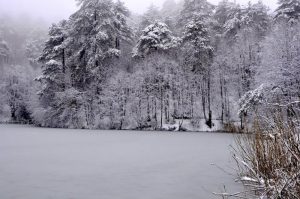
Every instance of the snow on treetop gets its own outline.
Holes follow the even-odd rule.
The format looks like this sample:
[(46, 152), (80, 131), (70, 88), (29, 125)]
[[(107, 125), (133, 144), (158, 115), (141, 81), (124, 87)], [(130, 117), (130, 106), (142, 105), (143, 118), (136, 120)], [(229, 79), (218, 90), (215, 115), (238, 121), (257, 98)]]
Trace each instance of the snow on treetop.
[(109, 39), (109, 36), (107, 35), (108, 34), (102, 31), (99, 31), (96, 37), (97, 37), (98, 40), (104, 41)]
[(252, 91), (247, 92), (240, 100), (239, 103), (240, 107), (241, 107), (239, 111), (239, 115), (242, 115), (243, 113), (247, 113), (248, 110), (258, 104), (262, 102), (264, 94), (265, 87), (266, 86), (262, 85), (256, 89)]
[(9, 52), (9, 50), (8, 46), (6, 42), (0, 38), (0, 55), (3, 56), (8, 56)]
[(49, 61), (45, 64), (48, 65), (59, 65), (61, 64), (57, 61), (52, 59), (52, 60)]
[(150, 25), (143, 30), (143, 33), (138, 42), (137, 46), (134, 48), (133, 53), (133, 57), (144, 57), (149, 54), (153, 51), (165, 51), (169, 50), (178, 46), (181, 40), (178, 38), (174, 37), (166, 24), (161, 22), (156, 21), (155, 23)]
[(170, 33), (170, 31), (167, 25), (164, 23), (156, 21), (155, 23), (150, 25), (143, 30), (143, 32), (144, 34), (151, 33), (151, 32), (157, 35), (160, 35), (164, 33)]
[(299, 12), (300, 8), (300, 1), (298, 0), (280, 0), (279, 2), (279, 6), (275, 12), (276, 12), (275, 20), (282, 19), (286, 19), (290, 22), (296, 22), (299, 20), (300, 16)]

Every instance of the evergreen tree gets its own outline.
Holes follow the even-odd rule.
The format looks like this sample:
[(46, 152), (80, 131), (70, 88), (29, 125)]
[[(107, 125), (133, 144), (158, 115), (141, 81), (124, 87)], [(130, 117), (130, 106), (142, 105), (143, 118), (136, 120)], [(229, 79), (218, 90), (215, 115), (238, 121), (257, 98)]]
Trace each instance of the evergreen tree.
[(229, 20), (235, 15), (235, 11), (237, 6), (237, 4), (229, 1), (230, 0), (223, 0), (217, 5), (216, 10), (214, 16), (214, 17), (219, 24), (220, 26), (224, 26), (228, 20)]
[[(222, 115), (224, 121), (224, 116), (229, 115), (228, 107), (235, 107), (234, 102), (228, 102), (227, 98), (229, 85), (237, 89), (230, 91), (229, 95), (238, 100), (240, 98), (249, 91), (254, 88), (254, 78), (256, 73), (256, 69), (261, 65), (261, 54), (262, 48), (261, 43), (268, 32), (270, 25), (270, 18), (268, 14), (268, 10), (266, 6), (260, 2), (253, 4), (249, 3), (248, 6), (242, 8), (233, 4), (229, 6), (229, 2), (225, 3), (226, 1), (217, 8), (216, 17), (219, 21), (221, 37), (220, 38), (221, 42), (218, 43), (217, 51), (215, 57), (215, 63), (220, 70), (227, 74), (226, 76), (222, 75), (219, 76), (221, 97)], [(225, 12), (227, 6), (229, 13), (235, 13), (230, 15), (220, 14)], [(240, 118), (243, 129), (244, 116)], [(222, 20), (222, 16), (229, 16), (226, 20)]]
[(220, 36), (231, 40), (237, 33), (240, 28), (241, 12), (241, 8), (238, 4), (231, 2), (227, 0), (222, 0), (218, 5), (214, 14), (214, 19), (217, 21), (215, 29), (216, 27), (217, 32)]
[(29, 100), (34, 93), (31, 92), (32, 86), (33, 86), (29, 80), (32, 76), (28, 75), (31, 70), (22, 66), (11, 65), (1, 72), (6, 76), (3, 78), (4, 90), (6, 104), (10, 107), (9, 108), (10, 115), (9, 120), (10, 122), (25, 123), (31, 123), (32, 121), (31, 115), (31, 111), (29, 107), (30, 100)]
[(187, 24), (192, 20), (200, 20), (198, 19), (204, 20), (204, 22), (208, 23), (208, 19), (212, 16), (214, 8), (214, 6), (205, 0), (185, 0), (184, 3), (183, 8), (180, 14), (180, 17), (178, 23), (179, 27), (183, 27)]
[(180, 12), (180, 9), (178, 9), (178, 4), (174, 1), (176, 0), (165, 0), (165, 2), (164, 2), (161, 10), (161, 14), (163, 19), (163, 22), (166, 23), (172, 32), (175, 32), (177, 30), (176, 25), (176, 21)]
[(80, 9), (70, 17), (70, 28), (69, 32), (71, 40), (68, 45), (72, 50), (72, 56), (70, 57), (72, 76), (75, 88), (86, 90), (91, 83), (95, 83), (95, 80), (105, 81), (107, 71), (110, 70), (110, 64), (113, 59), (120, 56), (120, 46), (121, 42), (130, 40), (131, 36), (130, 28), (126, 24), (125, 18), (128, 13), (124, 6), (119, 2), (115, 3), (110, 0), (80, 0)]
[[(40, 61), (43, 65), (43, 75), (37, 79), (43, 83), (43, 89), (40, 93), (42, 103), (47, 111), (45, 116), (49, 126), (55, 125), (59, 127), (86, 128), (93, 128), (96, 109), (93, 108), (96, 102), (101, 101), (101, 95), (104, 83), (112, 72), (113, 66), (113, 62), (116, 58), (120, 57), (122, 44), (130, 43), (132, 36), (126, 20), (129, 15), (127, 8), (119, 0), (115, 3), (111, 0), (77, 0), (80, 8), (76, 13), (72, 15), (68, 21), (63, 21), (58, 25), (54, 25), (49, 32), (50, 38), (46, 44), (42, 55)], [(69, 107), (73, 107), (72, 111), (68, 112)], [(73, 114), (72, 118), (69, 114)]]
[[(185, 65), (192, 67), (191, 72), (199, 75), (195, 80), (197, 83), (202, 84), (201, 93), (202, 91), (202, 96), (203, 112), (207, 125), (211, 128), (213, 124), (212, 123), (211, 98), (211, 67), (213, 55), (213, 48), (211, 45), (210, 37), (208, 29), (201, 18), (190, 21), (185, 28), (183, 39), (184, 44), (185, 58)], [(206, 112), (206, 102), (208, 107), (208, 118)]]
[(213, 47), (211, 46), (210, 39), (209, 31), (207, 27), (205, 25), (202, 20), (193, 20), (186, 25), (183, 37), (183, 42), (188, 45), (190, 45), (193, 49), (193, 58), (191, 63), (190, 64), (192, 67), (192, 71), (197, 73), (202, 71), (206, 69), (206, 68), (210, 63), (212, 58), (213, 52)]
[(43, 106), (46, 107), (50, 106), (55, 96), (55, 93), (63, 91), (65, 84), (65, 78), (66, 58), (65, 51), (64, 42), (66, 35), (65, 31), (66, 27), (66, 21), (62, 21), (61, 23), (52, 25), (49, 31), (49, 38), (45, 44), (45, 47), (42, 54), (39, 59), (39, 60), (42, 65), (42, 75), (36, 79), (43, 84), (43, 88), (40, 92), (41, 100)]
[(279, 6), (276, 10), (275, 12), (276, 12), (275, 20), (286, 20), (290, 22), (293, 22), (298, 20), (300, 16), (300, 1), (298, 0), (279, 0)]
[(158, 7), (157, 7), (153, 4), (151, 4), (148, 8), (146, 12), (142, 17), (142, 21), (140, 25), (140, 30), (144, 30), (146, 27), (150, 25), (156, 21), (161, 21), (162, 19), (161, 14)]
[(155, 22), (154, 24), (150, 25), (146, 28), (144, 29), (142, 34), (136, 46), (133, 51), (133, 56), (136, 57), (144, 57), (154, 52), (164, 53), (176, 48), (179, 44), (180, 43), (180, 39), (173, 36), (167, 25), (163, 23), (159, 22)]
[(4, 66), (3, 65), (8, 63), (10, 54), (10, 50), (7, 44), (4, 40), (0, 38), (0, 66)]
[(261, 38), (266, 35), (270, 25), (270, 17), (268, 13), (269, 8), (260, 1), (258, 3), (254, 4), (249, 3), (247, 7), (243, 9), (242, 10), (240, 23), (241, 25), (241, 29), (250, 29), (256, 32), (258, 38)]
[(242, 8), (237, 4), (224, 0), (218, 5), (215, 13), (214, 17), (217, 21), (219, 26), (218, 29), (220, 34), (224, 36), (230, 42), (234, 42), (239, 31), (247, 29), (250, 30), (250, 29), (256, 32), (260, 38), (266, 34), (270, 23), (270, 18), (268, 14), (268, 9), (260, 0), (258, 3), (254, 4), (249, 3), (248, 6)]
[(47, 37), (47, 32), (42, 30), (33, 30), (30, 34), (30, 36), (27, 40), (25, 46), (25, 53), (30, 65), (35, 69), (37, 69), (39, 66), (38, 59), (45, 46), (44, 47), (45, 42), (48, 38)]

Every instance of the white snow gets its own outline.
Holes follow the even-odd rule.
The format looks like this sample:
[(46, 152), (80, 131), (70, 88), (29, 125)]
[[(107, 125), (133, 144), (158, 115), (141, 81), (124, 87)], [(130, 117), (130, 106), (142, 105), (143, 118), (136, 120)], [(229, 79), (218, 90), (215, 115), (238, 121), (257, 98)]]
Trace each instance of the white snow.
[(258, 181), (255, 179), (245, 176), (241, 178), (241, 181), (244, 181), (257, 183)]
[(0, 198), (7, 199), (132, 199), (202, 199), (219, 198), (211, 193), (215, 192), (224, 191), (223, 185), (226, 185), (226, 190), (230, 192), (241, 191), (241, 187), (234, 183), (233, 177), (220, 170), (217, 165), (230, 171), (229, 167), (234, 166), (230, 161), (229, 146), (234, 140), (232, 135), (214, 133), (189, 133), (155, 132), (107, 131), (93, 131), (33, 128), (28, 126), (0, 125)]
[(223, 123), (219, 120), (213, 120), (213, 126), (214, 127), (210, 128), (206, 125), (206, 121), (203, 119), (202, 118), (199, 122), (199, 126), (198, 127), (194, 127), (190, 119), (186, 119), (182, 120), (180, 119), (176, 119), (175, 122), (176, 123), (171, 125), (169, 124), (164, 124), (163, 127), (165, 129), (170, 129), (175, 128), (175, 131), (178, 131), (180, 123), (182, 123), (182, 127), (186, 129), (187, 131), (192, 132), (221, 132), (224, 127), (222, 124)]
[(50, 66), (55, 65), (60, 65), (60, 63), (55, 60), (50, 60), (50, 61), (46, 63), (46, 64)]

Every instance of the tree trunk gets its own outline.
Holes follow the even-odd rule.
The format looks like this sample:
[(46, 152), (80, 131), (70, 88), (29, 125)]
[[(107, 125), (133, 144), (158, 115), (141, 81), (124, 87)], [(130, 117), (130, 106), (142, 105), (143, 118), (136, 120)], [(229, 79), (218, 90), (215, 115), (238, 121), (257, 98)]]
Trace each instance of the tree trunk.
[(165, 102), (165, 120), (168, 124), (169, 122), (169, 108), (170, 110), (169, 101), (169, 93), (167, 93), (167, 96)]
[(154, 110), (155, 108), (154, 113), (154, 117), (156, 124), (156, 126), (158, 121), (157, 118), (157, 103), (155, 98), (154, 101)]
[(150, 105), (149, 98), (150, 98), (148, 94), (147, 99), (147, 121), (150, 122), (151, 121), (150, 110)]
[[(220, 87), (221, 103), (221, 121), (223, 125), (224, 123), (224, 114), (225, 110), (223, 109), (225, 109), (224, 98), (224, 81), (222, 76), (220, 73)], [(221, 72), (221, 69), (220, 70)]]
[(160, 106), (161, 112), (160, 116), (161, 122), (160, 120), (161, 125), (160, 123), (161, 130), (163, 127), (163, 90), (161, 86), (160, 91), (161, 104), (160, 102), (161, 108)]
[[(66, 78), (66, 66), (65, 53), (65, 49), (63, 49), (62, 52), (62, 71), (64, 76), (63, 79), (64, 79), (63, 86), (64, 91), (66, 88), (66, 81), (67, 83)], [(62, 39), (62, 42), (64, 42), (64, 36)]]
[(204, 86), (203, 84), (201, 88), (202, 98), (202, 105), (203, 113), (205, 121), (207, 121), (206, 108), (206, 100), (204, 88)]
[(208, 77), (208, 92), (207, 90), (208, 94), (207, 92), (208, 96), (208, 105), (209, 117), (207, 123), (207, 124), (211, 129), (213, 125), (212, 121), (212, 117), (211, 102), (211, 83), (210, 72), (209, 70)]

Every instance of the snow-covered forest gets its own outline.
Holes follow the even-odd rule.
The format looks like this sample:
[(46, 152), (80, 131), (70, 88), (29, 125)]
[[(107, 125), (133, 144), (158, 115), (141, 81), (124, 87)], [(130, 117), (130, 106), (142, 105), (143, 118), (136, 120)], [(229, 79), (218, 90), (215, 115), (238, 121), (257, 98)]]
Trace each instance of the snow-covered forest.
[(4, 15), (0, 17), (0, 122), (27, 123), (45, 127), (92, 129), (188, 130), (213, 129), (217, 127), (223, 130), (242, 129), (247, 126), (247, 121), (252, 121), (257, 112), (265, 113), (265, 107), (261, 106), (261, 101), (275, 105), (287, 104), (287, 115), (294, 116), (298, 114), (298, 109), (293, 106), (300, 98), (300, 0), (279, 0), (278, 8), (274, 12), (261, 2), (242, 5), (226, 0), (221, 1), (218, 5), (214, 5), (205, 0), (184, 0), (180, 1), (166, 0), (161, 9), (152, 4), (143, 15), (131, 13), (121, 1), (105, 0), (77, 0), (79, 10), (66, 19), (49, 27), (41, 22), (23, 19), (22, 21)]

